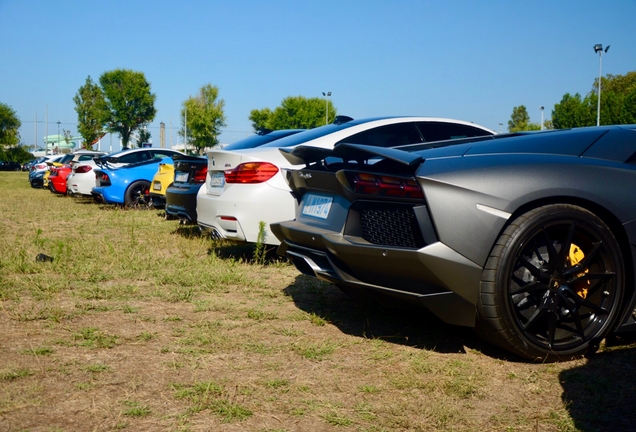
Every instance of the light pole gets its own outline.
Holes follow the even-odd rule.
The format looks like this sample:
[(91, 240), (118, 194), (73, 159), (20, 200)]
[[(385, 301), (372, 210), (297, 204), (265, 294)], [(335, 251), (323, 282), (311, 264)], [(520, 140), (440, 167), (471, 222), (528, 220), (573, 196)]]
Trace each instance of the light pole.
[(499, 123), (499, 131), (500, 135), (502, 133), (502, 129), (503, 123)]
[[(58, 127), (57, 145), (56, 147), (59, 152), (60, 133), (60, 123), (61, 123), (58, 119), (57, 123)], [(55, 153), (57, 153), (56, 151)]]
[(594, 51), (599, 54), (599, 69), (598, 92), (597, 115), (597, 126), (601, 125), (600, 124), (600, 112), (601, 90), (602, 65), (602, 58), (603, 52), (607, 53), (610, 47), (609, 44), (604, 50), (602, 44), (595, 44), (594, 47)]
[(327, 97), (330, 97), (332, 93), (330, 91), (328, 92), (322, 92), (322, 94), (325, 98), (326, 108), (325, 120), (325, 124), (328, 124), (328, 101)]
[(540, 129), (543, 130), (544, 130), (544, 106), (540, 106), (541, 114), (541, 125)]

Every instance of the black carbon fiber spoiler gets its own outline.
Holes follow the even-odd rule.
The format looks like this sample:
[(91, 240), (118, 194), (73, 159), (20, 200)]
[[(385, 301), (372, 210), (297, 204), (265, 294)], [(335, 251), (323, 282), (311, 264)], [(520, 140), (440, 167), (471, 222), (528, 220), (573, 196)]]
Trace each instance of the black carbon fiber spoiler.
[(301, 145), (291, 148), (278, 148), (283, 155), (291, 164), (296, 165), (308, 164), (320, 161), (328, 157), (333, 157), (343, 159), (344, 161), (359, 160), (366, 160), (379, 158), (386, 159), (408, 166), (416, 166), (422, 163), (424, 159), (422, 156), (412, 153), (397, 149), (356, 144), (341, 143), (335, 146), (334, 150), (328, 149)]

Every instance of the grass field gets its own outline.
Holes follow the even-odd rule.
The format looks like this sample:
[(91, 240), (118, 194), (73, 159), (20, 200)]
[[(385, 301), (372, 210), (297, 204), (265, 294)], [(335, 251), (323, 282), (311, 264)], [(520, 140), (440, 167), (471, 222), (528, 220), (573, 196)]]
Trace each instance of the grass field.
[[(348, 297), (333, 286), (303, 276), (284, 261), (272, 259), (262, 265), (254, 263), (252, 249), (214, 242), (191, 227), (164, 220), (162, 210), (124, 210), (30, 188), (25, 173), (0, 173), (0, 431), (10, 431), (410, 431), (611, 431), (636, 429), (636, 351), (629, 339), (615, 346), (605, 346), (592, 358), (554, 364), (530, 364), (480, 342), (468, 329), (446, 326), (423, 311), (388, 309)], [(34, 258), (41, 252), (54, 260), (39, 262)]]

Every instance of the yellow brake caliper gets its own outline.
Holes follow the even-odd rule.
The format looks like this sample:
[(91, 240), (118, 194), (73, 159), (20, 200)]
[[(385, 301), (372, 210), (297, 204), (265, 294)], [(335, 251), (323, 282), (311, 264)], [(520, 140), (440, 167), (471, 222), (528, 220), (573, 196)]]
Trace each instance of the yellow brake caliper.
[[(575, 244), (571, 244), (569, 254), (567, 258), (570, 266), (574, 266), (580, 262), (584, 259), (585, 255), (581, 249), (577, 246)], [(579, 296), (585, 299), (587, 295), (590, 284), (589, 280), (582, 279), (576, 282), (573, 287)], [(579, 277), (583, 277), (590, 270), (586, 269), (577, 275)]]

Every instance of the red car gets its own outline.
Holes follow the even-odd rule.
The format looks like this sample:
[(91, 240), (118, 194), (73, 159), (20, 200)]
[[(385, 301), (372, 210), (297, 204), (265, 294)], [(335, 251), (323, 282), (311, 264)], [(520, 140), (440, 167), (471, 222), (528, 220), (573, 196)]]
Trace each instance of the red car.
[(71, 165), (67, 164), (58, 167), (54, 166), (50, 167), (50, 173), (48, 179), (49, 183), (49, 189), (54, 193), (66, 195), (67, 193), (67, 178), (72, 171)]

